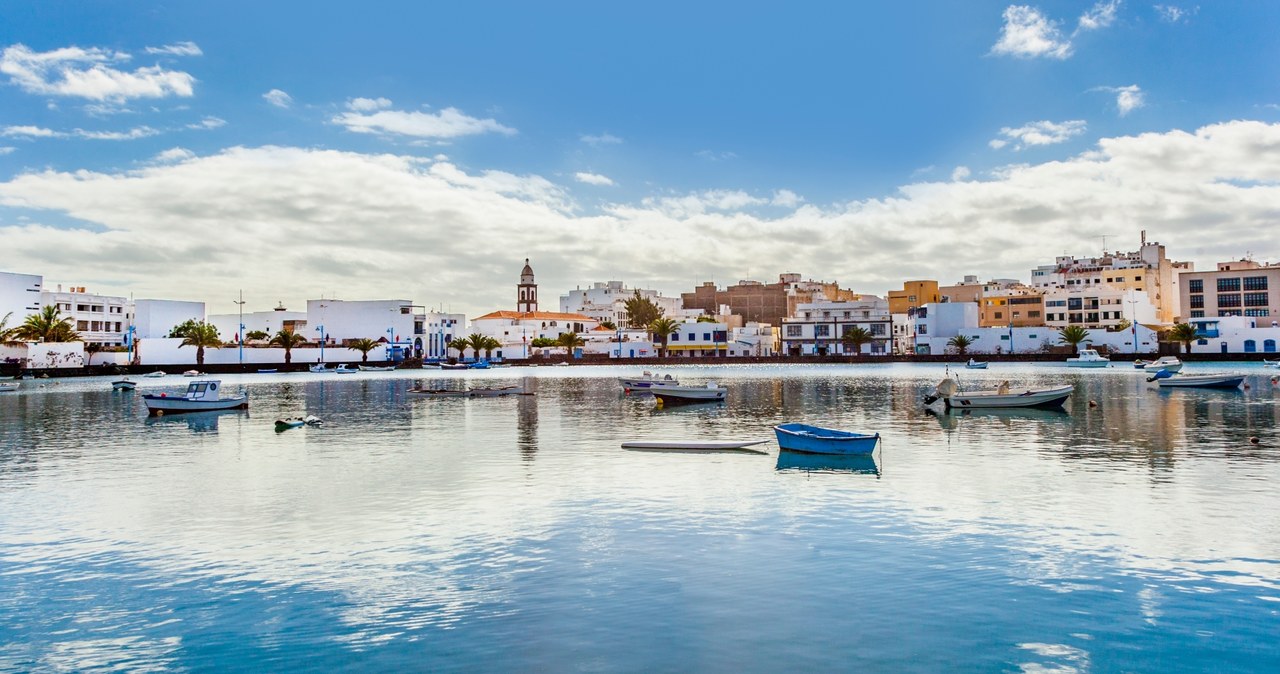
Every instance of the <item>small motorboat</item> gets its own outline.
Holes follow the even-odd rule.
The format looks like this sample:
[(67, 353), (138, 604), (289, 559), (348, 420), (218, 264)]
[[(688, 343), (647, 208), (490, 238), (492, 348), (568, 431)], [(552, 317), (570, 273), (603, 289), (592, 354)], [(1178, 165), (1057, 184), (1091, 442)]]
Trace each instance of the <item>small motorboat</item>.
[(1264, 367), (1280, 367), (1280, 359), (1273, 360), (1263, 359), (1262, 362)]
[(0, 393), (5, 392), (11, 392), (16, 391), (20, 387), (19, 383), (13, 382), (15, 383), (0, 383)]
[(317, 363), (308, 367), (308, 370), (313, 373), (325, 373), (333, 371), (327, 368), (326, 364), (321, 363)]
[(1167, 370), (1147, 379), (1150, 381), (1157, 381), (1159, 386), (1163, 388), (1176, 387), (1187, 387), (1233, 389), (1239, 388), (1245, 379), (1245, 375), (1233, 373), (1193, 375), (1187, 375), (1183, 374), (1175, 375)]
[(692, 404), (696, 403), (721, 402), (725, 400), (727, 395), (727, 388), (719, 386), (714, 382), (709, 382), (704, 386), (664, 386), (650, 389), (657, 400), (658, 406)]
[(275, 422), (275, 430), (279, 432), (293, 428), (301, 427), (307, 424), (303, 418), (287, 418), (285, 419), (277, 419)]
[(348, 368), (345, 364), (341, 364), (336, 367), (333, 371), (334, 373), (341, 374), (347, 374), (356, 373), (360, 370), (356, 368)]
[(155, 416), (164, 414), (248, 408), (248, 398), (246, 394), (224, 398), (220, 397), (221, 382), (217, 380), (198, 380), (189, 384), (186, 393), (180, 396), (170, 396), (166, 394), (150, 394), (142, 396), (151, 416)]
[(676, 440), (656, 441), (644, 441), (634, 440), (621, 443), (623, 449), (642, 451), (714, 452), (723, 451), (742, 451), (750, 453), (763, 454), (768, 454), (762, 450), (752, 449), (756, 445), (764, 444), (768, 440), (720, 441)]
[(797, 423), (780, 424), (774, 427), (779, 447), (784, 450), (813, 454), (835, 454), (839, 455), (862, 454), (869, 454), (873, 452), (880, 438), (879, 434), (866, 434), (820, 427)]
[(971, 358), (966, 364), (965, 367), (968, 369), (987, 369), (989, 365), (989, 362), (983, 361), (977, 361)]
[(1029, 407), (1046, 408), (1061, 407), (1071, 395), (1074, 389), (1073, 385), (1016, 391), (1009, 387), (1008, 382), (1004, 382), (995, 390), (960, 392), (958, 385), (953, 378), (948, 377), (936, 386), (934, 393), (925, 397), (925, 405), (941, 400), (947, 408), (1008, 408)]
[(619, 377), (618, 380), (625, 391), (647, 391), (653, 387), (666, 386), (678, 386), (680, 382), (669, 374), (659, 377), (646, 370), (640, 377)]
[(468, 365), (464, 363), (442, 363), (438, 366), (443, 370), (464, 370), (468, 369)]
[(168, 375), (164, 371), (158, 370), (145, 374), (144, 377), (149, 378), (162, 378)]
[(304, 423), (311, 426), (319, 426), (323, 424), (323, 422), (320, 418), (313, 415), (308, 415), (303, 418)]
[(370, 372), (374, 372), (391, 371), (395, 370), (395, 366), (371, 366), (362, 365), (358, 366), (359, 371)]
[(133, 391), (136, 387), (136, 382), (132, 381), (127, 378), (123, 378), (123, 379), (112, 382), (112, 390)]
[(1164, 356), (1156, 360), (1148, 363), (1142, 368), (1147, 372), (1154, 373), (1164, 370), (1173, 373), (1178, 373), (1183, 367), (1183, 363), (1175, 356)]
[(471, 363), (467, 366), (470, 369), (486, 369), (490, 368), (490, 363), (486, 360), (478, 360), (478, 361)]
[(1109, 358), (1100, 354), (1097, 350), (1086, 348), (1079, 350), (1079, 355), (1066, 360), (1067, 367), (1096, 368), (1103, 368), (1108, 367), (1110, 363)]
[(184, 371), (182, 376), (187, 377), (196, 377), (203, 376), (203, 373), (197, 370), (188, 370)]
[(1144, 369), (1146, 365), (1153, 361), (1149, 361), (1140, 359), (1134, 360), (1134, 368), (1139, 370)]
[(264, 374), (273, 373), (277, 373), (279, 369), (273, 368), (264, 368), (260, 369), (257, 369), (257, 373)]

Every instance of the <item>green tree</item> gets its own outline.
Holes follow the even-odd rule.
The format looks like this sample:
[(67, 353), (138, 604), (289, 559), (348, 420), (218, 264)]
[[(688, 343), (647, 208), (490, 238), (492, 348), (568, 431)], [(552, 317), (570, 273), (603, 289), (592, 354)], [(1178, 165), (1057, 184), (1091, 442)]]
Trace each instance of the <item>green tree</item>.
[(556, 341), (557, 345), (565, 347), (568, 355), (572, 356), (575, 348), (581, 346), (585, 345), (585, 340), (575, 332), (567, 332), (559, 335)]
[(260, 330), (255, 330), (245, 333), (245, 341), (252, 341), (267, 340), (270, 336), (268, 332)]
[(874, 338), (868, 330), (860, 326), (851, 326), (846, 328), (841, 338), (841, 343), (846, 347), (853, 347), (855, 354), (861, 355), (861, 349), (862, 345), (872, 342)]
[(706, 315), (705, 314), (697, 317), (696, 321), (699, 323), (716, 323), (717, 321), (715, 317)]
[(102, 344), (96, 343), (85, 343), (84, 348), (87, 357), (86, 360), (86, 367), (91, 367), (93, 356), (103, 350)]
[(1128, 318), (1121, 318), (1118, 323), (1108, 329), (1109, 332), (1123, 332), (1129, 330), (1133, 324)]
[(71, 327), (70, 318), (61, 316), (60, 311), (56, 305), (44, 306), (40, 313), (28, 316), (21, 325), (17, 326), (12, 332), (11, 337), (22, 341), (33, 342), (67, 342), (80, 341), (82, 337)]
[(486, 358), (491, 360), (493, 350), (502, 347), (502, 343), (495, 338), (486, 336), (484, 339), (484, 344), (483, 348), (486, 353)]
[(609, 320), (605, 320), (600, 323), (600, 326), (606, 328), (610, 330), (615, 330), (618, 328), (614, 322)]
[(200, 321), (188, 327), (184, 330), (183, 340), (179, 346), (193, 346), (197, 348), (196, 357), (198, 366), (204, 366), (205, 348), (219, 348), (222, 344), (217, 328), (211, 324)]
[(184, 338), (201, 322), (194, 319), (189, 319), (172, 328), (167, 336), (170, 338)]
[(1191, 353), (1191, 345), (1198, 337), (1196, 327), (1189, 323), (1178, 323), (1169, 330), (1168, 335), (1171, 341), (1180, 342), (1184, 345), (1184, 353)]
[(18, 327), (8, 327), (8, 321), (12, 316), (12, 312), (8, 312), (0, 321), (0, 345), (9, 346), (15, 346), (21, 343), (15, 336)]
[(468, 339), (464, 338), (456, 338), (448, 342), (447, 347), (457, 350), (459, 354), (457, 359), (462, 360), (465, 356), (465, 350), (470, 347), (470, 343)]
[(665, 357), (667, 354), (668, 337), (679, 330), (679, 323), (669, 318), (658, 318), (650, 323), (647, 328), (649, 332), (655, 340), (659, 341), (661, 349), (661, 355)]
[(628, 316), (628, 326), (633, 329), (644, 329), (663, 316), (663, 310), (648, 298), (642, 297), (637, 289), (632, 297), (625, 301), (624, 306)]
[(486, 336), (479, 333), (473, 333), (466, 338), (466, 340), (468, 347), (474, 350), (476, 360), (480, 360), (480, 353), (485, 347)]
[(347, 347), (362, 353), (362, 362), (368, 362), (368, 352), (378, 347), (380, 343), (372, 339), (366, 338), (360, 338), (349, 341)]
[(268, 346), (275, 346), (283, 348), (285, 352), (285, 364), (291, 363), (291, 350), (296, 347), (306, 343), (306, 338), (302, 335), (295, 333), (292, 329), (284, 328), (275, 334), (270, 340)]
[(958, 354), (962, 356), (966, 355), (967, 349), (973, 344), (973, 340), (966, 336), (962, 335), (958, 335), (948, 340), (947, 345), (955, 348)]
[(1079, 344), (1085, 341), (1089, 338), (1089, 331), (1081, 326), (1077, 325), (1070, 325), (1063, 328), (1059, 331), (1059, 343), (1070, 345), (1073, 349), (1073, 353), (1078, 354), (1079, 348)]

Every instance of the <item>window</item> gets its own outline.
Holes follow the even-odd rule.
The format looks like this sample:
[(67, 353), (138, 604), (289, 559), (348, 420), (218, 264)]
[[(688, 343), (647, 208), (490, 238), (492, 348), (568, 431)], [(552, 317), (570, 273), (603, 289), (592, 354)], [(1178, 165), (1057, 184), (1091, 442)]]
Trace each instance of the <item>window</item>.
[(1068, 302), (1067, 306), (1069, 310), (1081, 310), (1083, 302), (1081, 298), (1070, 298)]
[(1217, 305), (1220, 307), (1237, 307), (1241, 306), (1241, 295), (1237, 294), (1217, 294)]
[(1258, 276), (1254, 277), (1243, 277), (1243, 288), (1245, 291), (1268, 290), (1268, 278), (1265, 276)]
[(1140, 282), (1142, 281), (1142, 277), (1140, 276), (1135, 276), (1134, 278), (1134, 282)]
[(1269, 316), (1269, 309), (1247, 309), (1243, 312), (1245, 316), (1254, 317), (1265, 317)]
[(1241, 288), (1241, 279), (1237, 277), (1238, 278), (1221, 278), (1217, 279), (1217, 292), (1239, 292)]
[(1003, 318), (1003, 313), (1001, 312), (994, 312), (994, 317), (995, 319), (999, 319)]
[(881, 336), (886, 335), (885, 324), (881, 323), (874, 323), (870, 325), (870, 334), (874, 336)]
[(1194, 310), (1190, 312), (1190, 317), (1195, 318), (1204, 318), (1204, 311), (1200, 310)]
[(1235, 309), (1237, 310), (1220, 310), (1217, 315), (1220, 317), (1241, 316), (1242, 314), (1241, 310)]
[(1124, 276), (1118, 276), (1114, 278), (1116, 282), (1122, 283), (1126, 280)]
[(1063, 300), (1054, 300), (1046, 302), (1046, 306), (1053, 307), (1061, 307), (1066, 306), (1066, 302)]
[(711, 341), (711, 333), (703, 333), (703, 341)]
[(927, 324), (918, 324), (917, 327), (917, 331), (916, 331), (918, 335), (924, 335), (928, 334), (927, 329)]
[(1037, 318), (1041, 317), (1041, 312), (1037, 310), (1028, 311), (1028, 318)]
[(1276, 340), (1272, 339), (1268, 339), (1263, 342), (1263, 352), (1274, 353), (1276, 350)]
[(927, 308), (923, 307), (917, 308), (915, 314), (917, 318), (927, 318)]
[(1188, 288), (1189, 292), (1194, 293), (1199, 293), (1203, 292), (1203, 279), (1193, 279), (1188, 281)]
[(787, 337), (802, 337), (802, 325), (792, 325), (787, 325), (786, 333)]
[(1246, 292), (1243, 296), (1243, 301), (1245, 307), (1268, 306), (1268, 293), (1264, 292)]
[(1114, 281), (1115, 280), (1111, 277), (1109, 277), (1106, 279), (1107, 283), (1113, 283)]
[(1245, 340), (1243, 344), (1244, 352), (1249, 353), (1253, 353), (1257, 351), (1257, 346), (1255, 340), (1249, 339), (1250, 340)]
[(831, 326), (826, 324), (818, 324), (814, 326), (814, 333), (815, 337), (830, 337), (830, 330)]
[(1087, 314), (1086, 321), (1090, 323), (1097, 323), (1099, 320), (1099, 314), (1096, 312), (1091, 312)]
[(672, 333), (670, 336), (670, 340), (673, 341), (680, 341), (680, 335), (677, 331), (677, 333)]
[(1203, 308), (1204, 304), (1204, 295), (1190, 295), (1190, 307), (1195, 308)]

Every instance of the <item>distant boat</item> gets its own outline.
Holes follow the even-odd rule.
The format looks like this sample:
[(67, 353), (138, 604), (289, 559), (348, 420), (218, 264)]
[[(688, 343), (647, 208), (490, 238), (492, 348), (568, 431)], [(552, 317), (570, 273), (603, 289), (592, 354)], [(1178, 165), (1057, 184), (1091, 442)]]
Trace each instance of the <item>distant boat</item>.
[(1158, 381), (1158, 385), (1163, 388), (1178, 387), (1188, 387), (1234, 389), (1240, 387), (1246, 376), (1242, 374), (1228, 373), (1226, 374), (1183, 375), (1156, 376), (1149, 379)]
[(947, 408), (1008, 408), (1031, 407), (1048, 408), (1061, 407), (1074, 391), (1072, 384), (1048, 388), (1017, 390), (1011, 389), (1005, 381), (995, 390), (960, 392), (955, 380), (949, 377), (936, 385), (934, 393), (925, 397), (925, 405), (941, 400)]
[(651, 388), (661, 386), (666, 387), (679, 385), (679, 381), (671, 376), (670, 374), (660, 377), (646, 370), (638, 377), (619, 377), (618, 381), (626, 391), (646, 391)]
[(490, 363), (486, 360), (479, 360), (469, 364), (468, 367), (470, 369), (487, 369), (490, 367)]
[(982, 362), (976, 360), (971, 358), (966, 364), (965, 367), (969, 369), (988, 369), (989, 362), (982, 361)]
[(184, 377), (193, 377), (204, 376), (201, 372), (193, 369), (193, 370), (184, 371), (183, 374)]
[(332, 371), (339, 374), (345, 374), (356, 373), (360, 370), (356, 368), (351, 368), (343, 364), (339, 364), (337, 368)]
[(657, 400), (659, 406), (688, 404), (725, 401), (727, 394), (727, 388), (719, 386), (714, 382), (709, 382), (704, 386), (664, 386), (650, 389)]
[(1274, 360), (1263, 359), (1262, 362), (1264, 367), (1280, 367), (1280, 359)]
[(1172, 373), (1178, 373), (1183, 367), (1183, 363), (1175, 356), (1164, 356), (1156, 360), (1143, 365), (1143, 369), (1147, 372), (1155, 373), (1161, 370), (1166, 370)]
[(443, 370), (463, 370), (468, 369), (468, 365), (464, 363), (442, 363), (438, 366)]
[(1144, 369), (1146, 365), (1153, 361), (1149, 361), (1140, 359), (1138, 359), (1133, 362), (1135, 369)]
[(774, 427), (779, 447), (784, 450), (813, 454), (834, 454), (838, 455), (869, 454), (873, 452), (880, 438), (879, 434), (865, 434), (796, 423), (780, 424)]
[(149, 378), (161, 378), (167, 376), (166, 372), (159, 370), (148, 373), (143, 376)]
[(247, 409), (248, 403), (247, 394), (225, 398), (220, 397), (221, 382), (217, 380), (199, 380), (190, 383), (185, 394), (178, 396), (170, 396), (164, 393), (156, 395), (150, 394), (142, 396), (151, 416), (166, 414), (231, 409)]
[(358, 368), (360, 371), (371, 372), (392, 371), (395, 370), (395, 366), (375, 366), (359, 365)]
[(264, 373), (262, 374), (271, 373), (277, 373), (279, 369), (273, 368), (264, 368), (259, 370), (258, 368), (257, 373)]
[(320, 363), (308, 366), (309, 371), (313, 373), (325, 373), (333, 371), (329, 369), (325, 365), (327, 364)]
[(761, 454), (768, 453), (761, 450), (751, 448), (756, 445), (764, 444), (768, 440), (721, 441), (670, 440), (661, 441), (628, 441), (621, 443), (621, 448), (626, 449), (644, 451), (672, 451), (695, 452), (739, 451)]
[(275, 431), (281, 431), (304, 426), (306, 422), (301, 418), (289, 418), (287, 419), (277, 419), (275, 422)]
[(512, 385), (503, 387), (493, 388), (451, 389), (431, 389), (413, 388), (408, 390), (407, 394), (426, 397), (493, 397), (513, 395), (534, 395), (531, 393), (527, 393), (519, 386)]
[(407, 391), (409, 395), (428, 397), (465, 397), (469, 391), (462, 389), (432, 389), (412, 388)]
[(1079, 356), (1066, 359), (1066, 365), (1070, 367), (1104, 368), (1109, 366), (1110, 362), (1108, 358), (1099, 354), (1095, 349), (1087, 349), (1079, 349)]
[(16, 391), (20, 387), (20, 383), (0, 383), (0, 392), (11, 392)]
[(123, 379), (112, 382), (112, 390), (118, 390), (131, 391), (136, 388), (136, 382), (132, 381), (127, 378), (123, 378)]

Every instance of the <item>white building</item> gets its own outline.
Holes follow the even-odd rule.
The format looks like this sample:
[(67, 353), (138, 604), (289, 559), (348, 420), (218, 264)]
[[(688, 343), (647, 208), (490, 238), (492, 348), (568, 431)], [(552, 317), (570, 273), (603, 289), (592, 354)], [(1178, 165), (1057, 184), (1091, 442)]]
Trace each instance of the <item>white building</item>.
[(814, 355), (855, 354), (855, 348), (843, 344), (842, 337), (851, 328), (860, 327), (870, 333), (873, 341), (861, 347), (861, 353), (886, 355), (891, 351), (892, 321), (886, 299), (864, 295), (855, 300), (804, 303), (797, 305), (793, 315), (783, 319), (782, 353), (792, 355)]
[(65, 290), (59, 284), (55, 290), (42, 289), (40, 296), (41, 306), (57, 306), (64, 318), (69, 318), (71, 326), (79, 333), (84, 343), (106, 346), (125, 346), (132, 317), (129, 298), (103, 295), (88, 292), (84, 286), (69, 287)]
[(189, 320), (201, 321), (205, 320), (205, 302), (172, 300), (140, 299), (133, 302), (133, 324), (135, 328), (134, 339), (152, 339), (167, 338), (170, 331), (175, 327)]
[(1055, 288), (1096, 290), (1100, 286), (1109, 285), (1124, 292), (1135, 291), (1144, 293), (1156, 310), (1156, 324), (1168, 324), (1173, 322), (1179, 310), (1179, 291), (1176, 281), (1179, 273), (1193, 270), (1193, 265), (1188, 262), (1177, 262), (1167, 259), (1165, 247), (1157, 242), (1148, 242), (1144, 230), (1139, 251), (1105, 253), (1099, 257), (1077, 258), (1070, 256), (1058, 256), (1053, 265), (1043, 265), (1032, 270), (1032, 286), (1046, 290)]
[[(679, 319), (685, 315), (681, 298), (663, 297), (657, 290), (627, 288), (621, 281), (595, 282), (587, 289), (578, 288), (560, 296), (560, 312), (586, 315), (600, 322), (611, 321), (615, 326), (624, 328), (629, 327), (629, 316), (626, 309), (626, 302), (638, 293), (640, 297), (648, 299), (661, 309), (664, 317)], [(695, 317), (701, 311), (693, 311)]]
[(588, 333), (600, 325), (598, 320), (581, 314), (534, 311), (523, 312), (513, 311), (496, 311), (471, 320), (472, 331), (495, 339), (503, 345), (494, 351), (494, 357), (506, 359), (526, 359), (532, 354), (532, 342), (537, 338), (556, 339), (563, 333), (574, 332), (586, 339)]
[(732, 343), (727, 324), (718, 322), (707, 322), (687, 321), (679, 324), (677, 331), (668, 336), (666, 347), (667, 355), (675, 357), (697, 357), (726, 356)]
[[(1032, 327), (979, 327), (977, 306), (972, 302), (953, 303), (929, 304), (918, 309), (915, 316), (916, 353), (924, 355), (936, 355), (956, 352), (949, 344), (952, 338), (963, 335), (971, 341), (966, 351), (975, 354), (1041, 353), (1048, 347), (1063, 346), (1059, 340), (1059, 328), (1050, 326)], [(1146, 326), (1135, 324), (1125, 331), (1114, 332), (1103, 329), (1090, 329), (1086, 341), (1080, 346), (1105, 347), (1109, 352), (1126, 353), (1151, 353), (1157, 351), (1157, 333)]]
[(770, 357), (775, 355), (778, 336), (775, 328), (769, 324), (756, 322), (751, 322), (744, 326), (730, 329), (730, 342), (727, 355), (731, 357)]
[(247, 342), (249, 333), (260, 331), (267, 333), (268, 339), (285, 328), (313, 339), (307, 332), (308, 321), (306, 312), (290, 311), (281, 304), (272, 310), (247, 312), (242, 315), (238, 313), (209, 315), (207, 321), (218, 329), (220, 335), (224, 341), (236, 341), (239, 327), (242, 321)]
[(38, 313), (41, 309), (42, 276), (7, 272), (0, 272), (0, 320), (8, 316), (6, 326), (11, 328), (24, 322), (27, 316)]
[(1158, 308), (1154, 306), (1146, 292), (1132, 289), (1127, 290), (1110, 284), (1101, 285), (1057, 287), (1046, 289), (1044, 293), (1044, 324), (1056, 328), (1077, 325), (1090, 329), (1103, 329), (1115, 326), (1126, 320), (1130, 322), (1151, 325), (1161, 325)]
[[(422, 351), (422, 358), (430, 360), (446, 359), (449, 355), (447, 345), (451, 341), (462, 336), (466, 325), (465, 315), (461, 313), (449, 313), (430, 311), (422, 316), (426, 334), (420, 336), (423, 342)], [(415, 336), (415, 343), (420, 338)]]
[(1191, 346), (1192, 353), (1253, 353), (1270, 354), (1266, 357), (1274, 358), (1276, 353), (1280, 353), (1280, 318), (1264, 317), (1226, 316), (1228, 317), (1194, 318), (1187, 320), (1197, 328), (1197, 339)]

